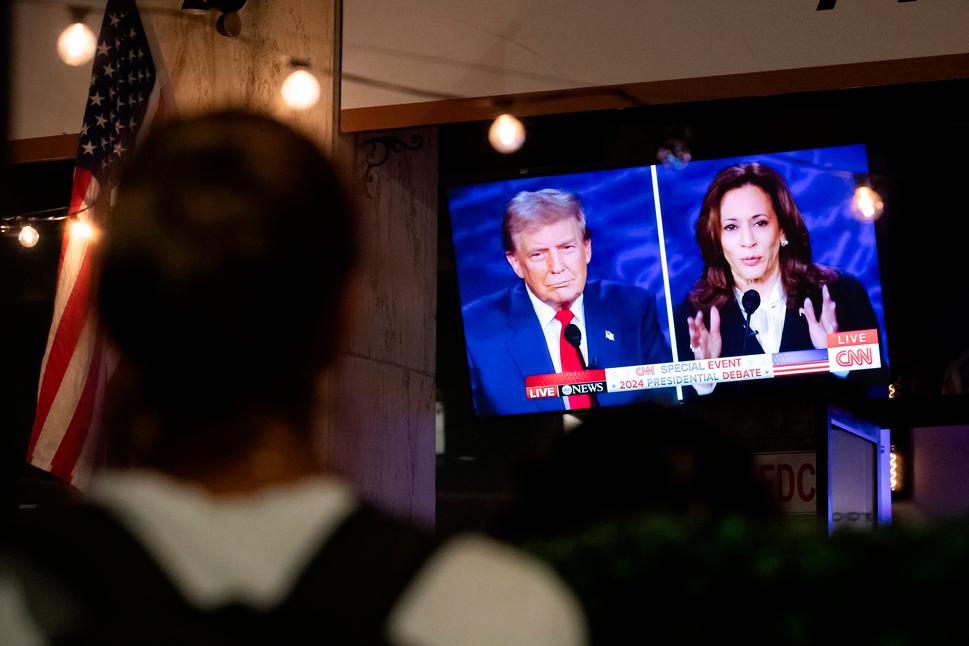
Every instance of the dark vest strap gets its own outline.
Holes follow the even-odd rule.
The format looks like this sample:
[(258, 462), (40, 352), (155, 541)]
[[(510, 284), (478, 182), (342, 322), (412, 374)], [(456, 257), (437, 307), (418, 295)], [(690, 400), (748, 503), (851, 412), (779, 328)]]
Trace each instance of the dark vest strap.
[(338, 643), (383, 643), (386, 619), (402, 592), (438, 544), (430, 533), (382, 513), (369, 506), (362, 506), (345, 520), (306, 568), (288, 598), (275, 612), (279, 624), (292, 626), (296, 634), (319, 634)]

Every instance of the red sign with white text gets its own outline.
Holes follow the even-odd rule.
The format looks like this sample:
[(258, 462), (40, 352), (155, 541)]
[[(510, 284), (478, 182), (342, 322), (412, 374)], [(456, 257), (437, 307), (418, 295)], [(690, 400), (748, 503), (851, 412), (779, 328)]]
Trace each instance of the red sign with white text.
[(878, 343), (878, 329), (863, 330), (831, 333), (827, 335), (827, 342), (828, 348), (850, 346), (869, 345)]

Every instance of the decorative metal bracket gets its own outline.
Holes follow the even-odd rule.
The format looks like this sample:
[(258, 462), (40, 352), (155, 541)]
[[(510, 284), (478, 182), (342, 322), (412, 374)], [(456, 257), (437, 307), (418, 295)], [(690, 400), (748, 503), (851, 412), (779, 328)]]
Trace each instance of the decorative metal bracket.
[(358, 145), (358, 149), (369, 148), (364, 159), (366, 167), (362, 176), (364, 183), (364, 189), (367, 197), (373, 198), (368, 186), (376, 180), (372, 171), (386, 163), (392, 153), (399, 153), (406, 150), (415, 151), (420, 149), (424, 144), (423, 138), (420, 134), (414, 133), (409, 138), (410, 144), (394, 136), (379, 136), (366, 139)]

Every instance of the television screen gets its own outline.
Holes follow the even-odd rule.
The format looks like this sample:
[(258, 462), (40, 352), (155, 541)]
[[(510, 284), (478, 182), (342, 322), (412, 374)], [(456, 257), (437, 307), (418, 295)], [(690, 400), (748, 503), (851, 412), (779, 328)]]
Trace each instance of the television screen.
[(854, 145), (688, 162), (684, 165), (656, 165), (560, 174), (530, 175), (503, 181), (450, 183), (447, 192), (474, 410), (481, 417), (628, 404), (644, 400), (671, 401), (729, 393), (735, 382), (792, 378), (809, 373), (829, 373), (852, 379), (883, 381), (886, 355), (884, 316), (872, 204), (865, 202), (862, 187), (868, 172), (866, 147)]

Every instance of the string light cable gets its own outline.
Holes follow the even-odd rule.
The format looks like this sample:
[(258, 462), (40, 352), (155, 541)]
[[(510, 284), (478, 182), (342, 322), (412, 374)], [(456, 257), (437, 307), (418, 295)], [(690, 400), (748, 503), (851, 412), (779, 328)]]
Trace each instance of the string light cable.
[(34, 247), (40, 239), (40, 233), (37, 225), (66, 221), (72, 228), (72, 232), (76, 228), (79, 234), (88, 237), (94, 232), (93, 225), (77, 217), (91, 208), (85, 207), (74, 212), (70, 212), (66, 207), (57, 207), (50, 209), (20, 214), (0, 216), (0, 237), (17, 237), (21, 245), (28, 249)]

